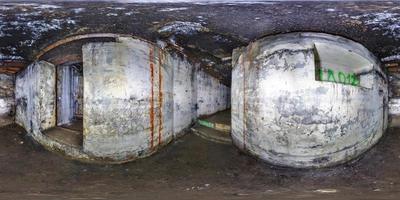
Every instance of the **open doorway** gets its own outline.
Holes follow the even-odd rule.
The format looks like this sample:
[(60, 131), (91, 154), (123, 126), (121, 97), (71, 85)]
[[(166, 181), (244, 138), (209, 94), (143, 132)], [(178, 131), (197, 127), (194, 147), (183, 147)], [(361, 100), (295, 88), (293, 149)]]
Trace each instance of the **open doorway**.
[(58, 126), (80, 132), (84, 131), (83, 130), (83, 123), (82, 119), (83, 115), (83, 77), (82, 64), (80, 63), (75, 64), (61, 65), (57, 67), (57, 126)]
[(83, 140), (83, 76), (82, 63), (70, 63), (56, 66), (56, 120), (56, 127), (50, 129), (45, 131), (45, 134), (51, 138), (59, 142), (81, 148)]

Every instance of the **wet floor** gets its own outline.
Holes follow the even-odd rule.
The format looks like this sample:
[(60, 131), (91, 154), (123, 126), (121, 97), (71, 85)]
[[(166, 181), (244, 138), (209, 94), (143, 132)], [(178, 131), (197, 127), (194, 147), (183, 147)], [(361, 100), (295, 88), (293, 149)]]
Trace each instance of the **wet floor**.
[(214, 143), (205, 140), (193, 134), (188, 134), (153, 156), (142, 160), (120, 165), (95, 165), (82, 163), (65, 159), (57, 154), (51, 153), (35, 145), (26, 138), (21, 127), (9, 126), (0, 130), (0, 199), (400, 199), (400, 129), (390, 129), (378, 145), (361, 157), (358, 161), (332, 168), (315, 170), (300, 170), (285, 168), (277, 168), (240, 153), (234, 146)]

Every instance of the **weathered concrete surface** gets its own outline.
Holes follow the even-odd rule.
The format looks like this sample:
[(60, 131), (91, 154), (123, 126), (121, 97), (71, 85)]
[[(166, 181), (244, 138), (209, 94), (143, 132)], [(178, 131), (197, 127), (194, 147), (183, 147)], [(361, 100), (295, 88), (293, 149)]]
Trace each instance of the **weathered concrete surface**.
[[(279, 36), (267, 37), (252, 43), (248, 47), (235, 51), (233, 61), (232, 104), (232, 136), (235, 144), (243, 150), (274, 164), (295, 167), (317, 167), (328, 166), (340, 163), (353, 159), (374, 145), (382, 135), (387, 125), (387, 102), (388, 94), (386, 77), (381, 71), (379, 62), (361, 45), (341, 37), (314, 33), (293, 33)], [(341, 79), (333, 69), (323, 76), (329, 80), (320, 80), (320, 70), (331, 66), (317, 66), (325, 62), (318, 57), (319, 52), (316, 43), (337, 48), (343, 48), (350, 54), (357, 54), (370, 62), (370, 67), (351, 65), (360, 63), (347, 63), (350, 69), (354, 69), (354, 76), (359, 83), (355, 85)]]
[(189, 63), (187, 59), (176, 54), (166, 54), (166, 63), (168, 67), (172, 69), (173, 83), (172, 81), (173, 93), (173, 98), (171, 99), (173, 103), (173, 133), (178, 134), (187, 127), (195, 121), (196, 117), (196, 100), (197, 92), (195, 87), (194, 76), (195, 65), (194, 67), (192, 63)]
[(24, 70), (19, 73), (16, 78), (15, 96), (16, 100), (16, 111), (15, 122), (23, 127), (27, 131), (27, 135), (35, 140), (48, 150), (58, 152), (72, 158), (85, 161), (91, 161), (95, 162), (97, 161), (84, 153), (81, 149), (73, 147), (73, 146), (61, 143), (48, 137), (41, 132), (56, 125), (56, 108), (55, 104), (56, 98), (56, 70), (54, 65), (44, 61), (39, 61), (31, 64)]
[[(90, 43), (83, 46), (84, 96), (84, 132), (83, 147), (85, 152), (96, 157), (111, 158), (115, 160), (127, 160), (147, 156), (155, 152), (157, 148), (168, 143), (183, 130), (192, 124), (196, 116), (195, 104), (197, 93), (193, 76), (194, 66), (183, 57), (175, 54), (168, 53), (154, 45), (138, 39), (126, 38), (119, 38), (119, 42), (103, 43)], [(212, 94), (221, 96), (227, 94)], [(214, 108), (214, 112), (219, 111)]]
[(161, 54), (165, 54), (161, 49), (143, 41), (135, 39), (122, 38), (120, 43), (90, 43), (83, 46), (84, 96), (84, 134), (83, 145), (84, 151), (96, 157), (112, 158), (118, 160), (133, 159), (146, 156), (152, 153), (160, 146), (169, 142), (172, 138), (173, 111), (172, 102), (172, 68), (162, 64)]
[(208, 112), (212, 114), (227, 106), (228, 94), (228, 89), (217, 80), (204, 73), (202, 77), (206, 82), (196, 82), (194, 75), (195, 66), (189, 62), (184, 56), (168, 52), (153, 44), (138, 39), (126, 38), (118, 38), (119, 42), (95, 43), (90, 43), (83, 46), (84, 96), (84, 132), (83, 147), (85, 152), (95, 157), (117, 160), (131, 160), (149, 155), (156, 152), (158, 148), (168, 143), (193, 123), (197, 116), (195, 105), (198, 97), (205, 91), (213, 93), (208, 94), (209, 102), (204, 107), (208, 107)]
[(11, 123), (14, 121), (15, 106), (14, 91), (14, 82), (15, 80), (14, 75), (0, 74), (0, 127)]
[(45, 130), (56, 125), (55, 93), (55, 68), (52, 64), (42, 61), (39, 62), (35, 62), (26, 69), (17, 75), (16, 80), (15, 98), (16, 100), (16, 123), (22, 126), (30, 133), (35, 135), (40, 134), (40, 131)]
[[(45, 61), (35, 62), (19, 74), (16, 81), (17, 124), (23, 126), (33, 138), (47, 149), (58, 152), (75, 159), (90, 162), (99, 162), (118, 163), (125, 162), (150, 155), (182, 133), (193, 124), (197, 116), (196, 104), (197, 100), (197, 84), (194, 77), (195, 67), (182, 53), (172, 53), (146, 41), (127, 37), (120, 37), (117, 42), (110, 42), (88, 43), (83, 46), (83, 57), (84, 89), (80, 88), (74, 72), (65, 68), (59, 69), (59, 91), (56, 92), (56, 71), (55, 66)], [(84, 101), (83, 146), (78, 148), (74, 145), (70, 145), (53, 139), (41, 132), (55, 126), (55, 102), (57, 92), (63, 98), (63, 94), (68, 100), (65, 108), (60, 110), (68, 110), (68, 113), (58, 113), (66, 116), (65, 120), (60, 120), (61, 124), (70, 121), (72, 116), (80, 112), (72, 105), (72, 101), (80, 101), (71, 98), (71, 90), (84, 91)]]
[(215, 112), (224, 110), (230, 107), (230, 88), (221, 83), (219, 80), (213, 77), (202, 71), (197, 71), (196, 74), (197, 96), (197, 104), (198, 108), (197, 112), (197, 116), (200, 116), (214, 114)]

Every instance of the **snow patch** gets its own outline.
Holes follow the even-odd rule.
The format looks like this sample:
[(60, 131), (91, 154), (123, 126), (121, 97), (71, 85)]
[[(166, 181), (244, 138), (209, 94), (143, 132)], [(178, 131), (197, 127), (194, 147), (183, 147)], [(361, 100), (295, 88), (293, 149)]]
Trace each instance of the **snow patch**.
[(40, 16), (42, 12), (40, 11), (36, 11), (34, 12), (19, 13), (16, 14), (17, 17), (27, 17), (36, 16)]
[(0, 6), (0, 10), (3, 11), (11, 10), (13, 8), (5, 6)]
[(0, 20), (0, 37), (11, 36), (7, 31), (12, 31), (19, 30), (25, 33), (32, 35), (31, 39), (20, 41), (19, 40), (19, 44), (23, 46), (32, 46), (34, 42), (38, 39), (42, 37), (43, 33), (51, 31), (60, 30), (65, 26), (70, 25), (75, 25), (77, 22), (69, 18), (65, 19), (40, 20), (34, 20), (18, 17), (16, 21), (4, 21)]
[(124, 10), (127, 8), (121, 7), (107, 7), (108, 9), (115, 10)]
[(186, 10), (189, 8), (185, 7), (181, 7), (177, 8), (166, 8), (158, 10), (161, 12), (166, 12), (177, 11)]
[(385, 31), (383, 35), (389, 35), (393, 37), (397, 40), (398, 39), (400, 39), (400, 14), (398, 13), (382, 12), (384, 13), (370, 13), (357, 16), (352, 16), (349, 18), (363, 21), (365, 24), (373, 26), (373, 30), (381, 30)]
[(381, 59), (382, 62), (396, 61), (400, 61), (400, 55), (391, 55), (393, 56), (389, 56)]
[(56, 5), (44, 4), (42, 5), (40, 5), (33, 8), (37, 9), (60, 9), (61, 7)]
[(158, 32), (161, 33), (167, 33), (185, 35), (191, 35), (195, 34), (199, 32), (207, 32), (210, 30), (201, 24), (196, 22), (190, 22), (176, 21), (174, 22), (168, 23), (164, 26), (159, 29)]
[(27, 6), (31, 7), (38, 6), (38, 4), (36, 3), (6, 3), (3, 5), (10, 6), (14, 6), (29, 7)]
[(0, 60), (23, 60), (23, 57), (15, 55), (7, 55), (0, 53)]
[(78, 14), (85, 11), (85, 8), (75, 8), (74, 10), (73, 8), (73, 12), (76, 14)]
[(118, 16), (118, 14), (114, 13), (109, 13), (105, 16)]

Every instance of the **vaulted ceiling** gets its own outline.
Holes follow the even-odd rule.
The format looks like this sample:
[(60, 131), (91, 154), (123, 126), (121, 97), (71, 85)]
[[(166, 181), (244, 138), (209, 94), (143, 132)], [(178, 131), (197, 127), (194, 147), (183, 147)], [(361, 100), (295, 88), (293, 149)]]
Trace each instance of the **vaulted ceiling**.
[(211, 2), (197, 1), (188, 3), (184, 2), (176, 3), (135, 3), (80, 1), (62, 1), (52, 2), (46, 1), (16, 2), (0, 1), (0, 72), (7, 72), (12, 73), (24, 67), (28, 63), (36, 59), (46, 47), (59, 41), (72, 36), (96, 33), (110, 33), (131, 35), (149, 40), (156, 43), (172, 45), (179, 49), (194, 61), (200, 63), (205, 70), (229, 85), (231, 68), (231, 53), (234, 48), (244, 46), (253, 40), (267, 35), (299, 31), (309, 31), (322, 32), (340, 35), (362, 43), (379, 58), (383, 61), (395, 61), (400, 59), (400, 2), (396, 1), (390, 2), (330, 2), (262, 1)]

